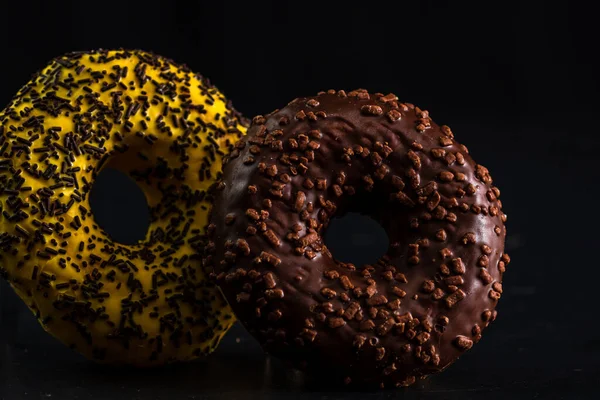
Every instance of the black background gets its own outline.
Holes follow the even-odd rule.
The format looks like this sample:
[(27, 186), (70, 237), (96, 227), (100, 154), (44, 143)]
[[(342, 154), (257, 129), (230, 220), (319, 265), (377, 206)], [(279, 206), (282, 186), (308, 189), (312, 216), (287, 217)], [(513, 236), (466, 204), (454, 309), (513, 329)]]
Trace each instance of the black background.
[[(284, 2), (122, 1), (116, 4), (90, 1), (64, 2), (42, 1), (8, 2), (1, 7), (0, 103), (5, 104), (33, 73), (52, 58), (64, 52), (97, 48), (143, 48), (174, 59), (209, 77), (234, 103), (235, 107), (249, 117), (282, 107), (291, 99), (331, 88), (350, 90), (361, 86), (371, 91), (390, 92), (429, 111), (436, 122), (451, 125), (459, 141), (467, 145), (475, 159), (491, 170), (509, 217), (507, 249), (513, 260), (504, 278), (505, 292), (499, 304), (499, 317), (478, 345), (448, 370), (406, 390), (355, 394), (306, 382), (303, 376), (264, 356), (253, 340), (238, 325), (209, 360), (150, 371), (114, 370), (90, 364), (46, 335), (4, 282), (0, 286), (0, 399), (41, 398), (280, 398), (500, 398), (594, 398), (596, 382), (600, 375), (600, 339), (597, 308), (600, 272), (597, 253), (597, 235), (600, 219), (597, 192), (600, 134), (597, 120), (599, 101), (596, 15), (591, 8), (564, 1), (482, 2), (475, 6), (449, 1), (428, 1)], [(126, 242), (143, 235), (144, 208), (139, 196), (129, 197), (130, 217), (105, 212), (114, 198), (109, 190), (97, 188), (97, 214), (107, 229)], [(127, 186), (126, 181), (105, 177), (108, 186)]]

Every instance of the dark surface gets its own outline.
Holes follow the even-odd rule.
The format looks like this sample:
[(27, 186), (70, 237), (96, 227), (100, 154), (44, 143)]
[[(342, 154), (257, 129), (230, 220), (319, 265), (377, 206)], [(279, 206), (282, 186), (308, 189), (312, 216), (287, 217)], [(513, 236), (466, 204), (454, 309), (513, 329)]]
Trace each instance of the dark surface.
[[(236, 8), (229, 2), (121, 1), (117, 9), (98, 2), (19, 1), (3, 3), (0, 33), (4, 39), (0, 101), (3, 106), (34, 72), (56, 55), (73, 50), (116, 47), (145, 48), (186, 63), (207, 76), (248, 116), (269, 111), (298, 96), (313, 95), (319, 90), (364, 87), (372, 91), (393, 92), (427, 110), (436, 122), (450, 125), (459, 141), (467, 145), (478, 161), (489, 168), (501, 192), (508, 219), (507, 251), (513, 259), (504, 277), (504, 293), (498, 307), (499, 316), (478, 344), (447, 370), (409, 389), (379, 393), (350, 393), (310, 383), (263, 354), (239, 327), (232, 331), (215, 354), (205, 361), (158, 370), (119, 370), (96, 366), (73, 354), (47, 335), (3, 281), (0, 285), (0, 400), (37, 399), (278, 398), (345, 398), (466, 399), (597, 398), (597, 382), (600, 375), (600, 339), (597, 286), (600, 281), (597, 252), (599, 217), (596, 203), (600, 174), (597, 151), (600, 145), (597, 123), (600, 103), (597, 56), (597, 13), (575, 2), (532, 1), (479, 2), (476, 7), (449, 1), (393, 2), (394, 6), (370, 2), (339, 8), (326, 2), (246, 2)], [(143, 222), (122, 220), (121, 231)]]
[(532, 309), (540, 308), (537, 299), (542, 293), (534, 286), (511, 285), (500, 305), (501, 314), (493, 326), (489, 328), (481, 342), (443, 373), (431, 377), (413, 387), (394, 391), (353, 393), (305, 381), (301, 374), (285, 368), (277, 360), (264, 356), (259, 347), (238, 324), (230, 331), (217, 351), (207, 360), (153, 370), (137, 370), (117, 369), (94, 365), (66, 349), (59, 343), (45, 334), (22, 304), (15, 301), (15, 297), (3, 283), (1, 287), (3, 312), (0, 345), (0, 400), (31, 399), (223, 399), (282, 398), (325, 399), (349, 398), (362, 399), (394, 398), (415, 399), (501, 399), (562, 398), (567, 399), (596, 398), (596, 381), (600, 373), (600, 340), (591, 331), (569, 339), (564, 338), (565, 324), (576, 325), (588, 317), (583, 314), (564, 315), (562, 324), (548, 317), (553, 312), (541, 313), (538, 318), (531, 319)]

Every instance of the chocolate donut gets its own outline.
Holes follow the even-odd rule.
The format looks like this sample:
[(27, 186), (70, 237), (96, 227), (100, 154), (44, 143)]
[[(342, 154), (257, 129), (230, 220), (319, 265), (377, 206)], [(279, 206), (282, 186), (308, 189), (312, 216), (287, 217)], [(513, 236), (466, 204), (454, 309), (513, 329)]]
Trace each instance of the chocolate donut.
[[(314, 97), (298, 98), (271, 115), (254, 117), (248, 136), (240, 141), (225, 164), (223, 179), (216, 188), (215, 203), (211, 216), (204, 265), (212, 269), (221, 288), (237, 316), (269, 353), (287, 360), (300, 369), (317, 370), (329, 379), (384, 387), (409, 385), (429, 374), (443, 370), (481, 338), (482, 330), (497, 317), (495, 308), (502, 292), (502, 275), (510, 259), (504, 250), (506, 216), (488, 170), (472, 160), (466, 147), (456, 142), (449, 127), (436, 125), (425, 110), (399, 101), (395, 95), (369, 94), (365, 89), (349, 92), (329, 90)], [(387, 253), (373, 265), (355, 265), (335, 260), (322, 241), (330, 219), (350, 211), (365, 214), (377, 220), (385, 229), (391, 241)]]

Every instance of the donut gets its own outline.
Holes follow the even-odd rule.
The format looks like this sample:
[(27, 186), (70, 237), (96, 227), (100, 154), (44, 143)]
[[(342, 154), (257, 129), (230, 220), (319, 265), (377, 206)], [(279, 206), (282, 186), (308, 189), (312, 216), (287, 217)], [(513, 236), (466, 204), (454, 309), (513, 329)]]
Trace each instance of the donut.
[[(407, 386), (428, 375), (443, 370), (481, 339), (483, 329), (496, 318), (495, 308), (503, 290), (501, 280), (509, 258), (504, 251), (506, 217), (488, 169), (474, 162), (466, 147), (456, 142), (450, 127), (436, 125), (425, 110), (399, 101), (395, 94), (372, 94), (363, 89), (349, 92), (329, 90), (314, 97), (299, 98), (269, 115), (255, 117), (246, 137), (240, 140), (225, 162), (222, 181), (215, 187), (215, 205), (211, 212), (203, 262), (217, 282), (241, 323), (255, 336), (267, 352), (331, 382), (384, 387)], [(335, 260), (322, 239), (331, 219), (354, 211), (377, 220), (386, 231), (390, 241), (387, 253), (374, 263), (360, 266)]]
[[(246, 131), (245, 121), (209, 81), (166, 58), (142, 51), (101, 50), (67, 54), (53, 60), (20, 90), (0, 116), (0, 273), (33, 312), (45, 330), (89, 359), (107, 363), (149, 366), (198, 357), (211, 352), (235, 320), (223, 297), (201, 268), (201, 254), (211, 198), (208, 190), (220, 175), (222, 158)], [(99, 171), (108, 167), (122, 171), (134, 179), (145, 194), (151, 218), (146, 238), (130, 246), (115, 242), (96, 224), (89, 201), (89, 195)]]

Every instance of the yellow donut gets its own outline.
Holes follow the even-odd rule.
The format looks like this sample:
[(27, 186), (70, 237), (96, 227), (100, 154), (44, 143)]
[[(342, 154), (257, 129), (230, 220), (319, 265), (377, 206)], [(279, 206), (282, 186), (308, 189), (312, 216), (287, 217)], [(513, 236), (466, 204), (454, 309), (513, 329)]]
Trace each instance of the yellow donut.
[[(101, 51), (70, 53), (54, 60), (22, 88), (0, 116), (0, 273), (27, 304), (47, 331), (88, 358), (104, 362), (146, 366), (191, 359), (211, 352), (234, 321), (233, 314), (218, 290), (207, 281), (197, 255), (204, 243), (203, 237), (210, 200), (209, 188), (221, 174), (221, 161), (246, 130), (246, 123), (219, 91), (201, 76), (163, 57), (140, 51)], [(116, 243), (95, 223), (89, 202), (89, 194), (98, 172), (106, 166), (119, 169), (135, 179), (145, 194), (151, 212), (151, 224), (146, 239), (132, 246)]]

